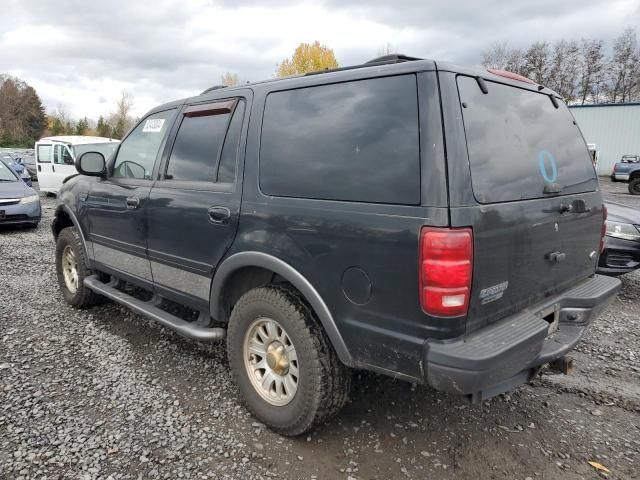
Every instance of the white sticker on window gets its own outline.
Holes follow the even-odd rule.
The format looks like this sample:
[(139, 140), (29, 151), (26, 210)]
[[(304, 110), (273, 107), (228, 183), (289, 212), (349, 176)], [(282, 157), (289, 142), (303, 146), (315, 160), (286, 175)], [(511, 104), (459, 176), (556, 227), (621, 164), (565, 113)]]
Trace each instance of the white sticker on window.
[(147, 119), (142, 131), (145, 133), (158, 133), (162, 130), (165, 120), (166, 119)]

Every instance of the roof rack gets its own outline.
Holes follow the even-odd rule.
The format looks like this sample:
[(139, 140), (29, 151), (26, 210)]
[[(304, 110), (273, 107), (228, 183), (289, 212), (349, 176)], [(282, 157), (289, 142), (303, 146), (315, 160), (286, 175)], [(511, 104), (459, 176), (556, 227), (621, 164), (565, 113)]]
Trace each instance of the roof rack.
[(413, 61), (424, 60), (421, 58), (408, 56), (401, 54), (389, 54), (372, 59), (362, 64), (355, 65), (322, 70), (318, 71), (310, 72), (303, 74), (306, 76), (348, 70), (368, 67), (382, 65), (401, 63), (409, 61)]
[(203, 91), (200, 95), (203, 95), (212, 91), (220, 89), (227, 88), (227, 86), (225, 85), (215, 85)]

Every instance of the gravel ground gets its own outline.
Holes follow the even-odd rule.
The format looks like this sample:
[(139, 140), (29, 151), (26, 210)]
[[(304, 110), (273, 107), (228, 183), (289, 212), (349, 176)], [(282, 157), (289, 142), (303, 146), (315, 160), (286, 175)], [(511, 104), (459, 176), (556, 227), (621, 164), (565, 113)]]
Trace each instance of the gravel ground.
[[(224, 346), (190, 342), (112, 303), (84, 311), (73, 310), (64, 303), (55, 280), (53, 243), (49, 228), (54, 200), (43, 196), (44, 220), (36, 230), (0, 231), (0, 300), (0, 479), (104, 478), (115, 479), (164, 478), (251, 478), (332, 479), (444, 478), (575, 479), (604, 477), (630, 479), (640, 477), (640, 273), (623, 276), (623, 292), (593, 326), (575, 353), (576, 371), (569, 376), (547, 374), (511, 394), (500, 396), (478, 406), (468, 405), (463, 399), (371, 374), (358, 374), (350, 403), (340, 416), (303, 438), (289, 439), (276, 436), (254, 420), (241, 406), (227, 367)], [(626, 185), (604, 182), (607, 197), (640, 208), (640, 198), (624, 194)], [(599, 472), (587, 462), (598, 462), (610, 470), (608, 474)]]

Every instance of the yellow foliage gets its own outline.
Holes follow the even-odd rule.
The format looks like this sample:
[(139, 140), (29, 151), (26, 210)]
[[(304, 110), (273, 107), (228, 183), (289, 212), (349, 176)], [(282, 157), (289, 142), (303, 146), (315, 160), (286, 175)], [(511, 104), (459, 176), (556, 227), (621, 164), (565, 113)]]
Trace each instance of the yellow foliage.
[(338, 64), (332, 49), (320, 44), (317, 40), (313, 44), (302, 43), (297, 47), (292, 57), (283, 60), (278, 66), (276, 73), (277, 77), (281, 77), (328, 69), (337, 68)]

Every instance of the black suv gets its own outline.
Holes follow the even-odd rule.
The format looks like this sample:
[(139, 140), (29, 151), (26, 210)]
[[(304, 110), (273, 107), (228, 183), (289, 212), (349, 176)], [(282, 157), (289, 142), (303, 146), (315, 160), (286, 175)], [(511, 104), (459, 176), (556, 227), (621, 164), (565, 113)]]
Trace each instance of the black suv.
[(561, 358), (577, 344), (587, 327), (619, 289), (619, 280), (594, 274), (604, 232), (605, 211), (586, 144), (567, 107), (555, 92), (509, 72), (474, 70), (443, 63), (400, 56), (376, 59), (368, 64), (229, 88), (212, 89), (199, 96), (166, 104), (149, 112), (128, 134), (108, 161), (99, 153), (87, 152), (76, 161), (79, 173), (61, 188), (53, 228), (59, 284), (66, 300), (75, 307), (87, 307), (106, 296), (190, 338), (209, 341), (226, 339), (229, 365), (248, 408), (269, 427), (288, 436), (303, 433), (346, 404), (352, 369), (365, 369), (467, 396), (477, 402), (529, 381), (542, 365)]

